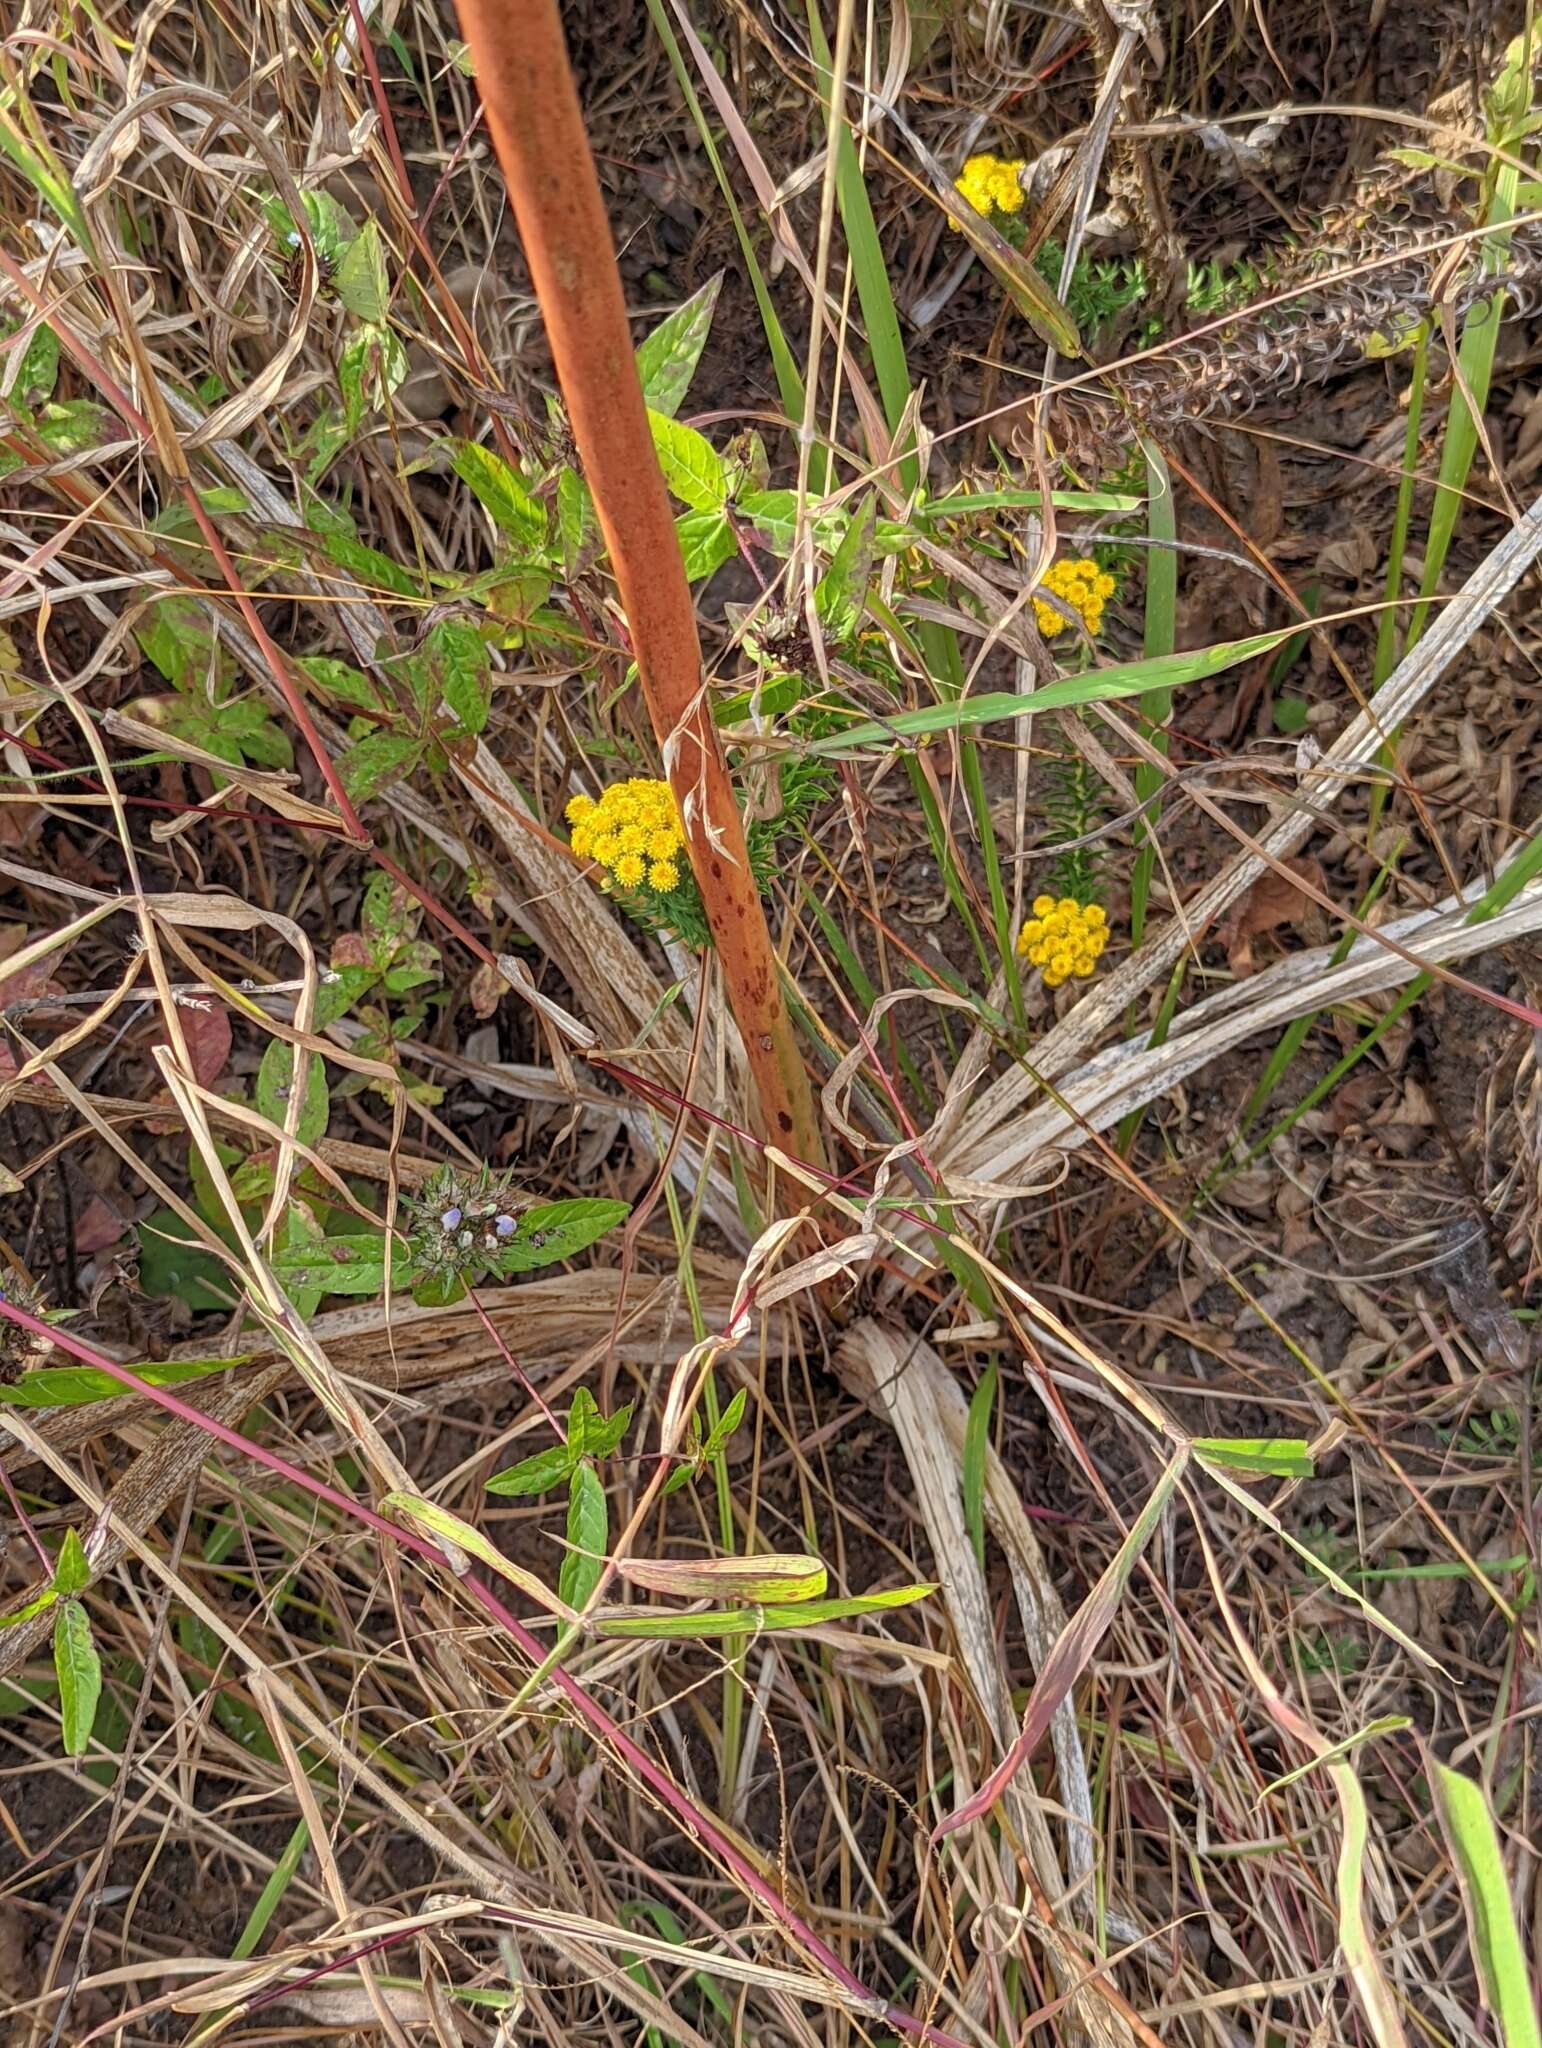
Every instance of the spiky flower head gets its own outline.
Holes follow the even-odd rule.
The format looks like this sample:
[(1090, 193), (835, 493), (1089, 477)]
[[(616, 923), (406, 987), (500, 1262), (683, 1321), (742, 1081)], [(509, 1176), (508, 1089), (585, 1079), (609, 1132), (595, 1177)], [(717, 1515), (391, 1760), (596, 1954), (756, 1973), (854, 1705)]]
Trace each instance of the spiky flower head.
[(1033, 915), (1021, 928), (1017, 950), (1034, 966), (1042, 971), (1045, 985), (1053, 989), (1072, 977), (1091, 977), (1108, 940), (1107, 914), (1099, 904), (1082, 905), (1069, 897), (1057, 899), (1047, 894), (1037, 897), (1032, 906)]
[[(1090, 558), (1064, 557), (1051, 565), (1035, 588), (1057, 597), (1082, 620), (1089, 634), (1096, 635), (1100, 628), (1105, 604), (1117, 588), (1115, 578)], [(1062, 611), (1035, 595), (1032, 603), (1041, 634), (1051, 639), (1067, 629), (1068, 622)]]

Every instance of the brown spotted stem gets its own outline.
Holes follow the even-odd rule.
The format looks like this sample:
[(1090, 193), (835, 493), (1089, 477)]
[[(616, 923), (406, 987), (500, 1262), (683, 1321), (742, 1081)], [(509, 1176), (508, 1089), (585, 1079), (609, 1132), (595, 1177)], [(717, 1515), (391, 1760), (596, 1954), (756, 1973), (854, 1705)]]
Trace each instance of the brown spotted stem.
[(556, 0), (456, 0), (497, 154), (502, 167), (584, 471), (606, 541), (648, 709), (682, 818), (686, 842), (720, 960), (727, 997), (743, 1038), (769, 1140), (818, 1168), (824, 1157), (808, 1079), (799, 1053), (732, 788), (706, 698), (695, 614), (668, 498), (655, 454), (605, 209), (567, 56)]

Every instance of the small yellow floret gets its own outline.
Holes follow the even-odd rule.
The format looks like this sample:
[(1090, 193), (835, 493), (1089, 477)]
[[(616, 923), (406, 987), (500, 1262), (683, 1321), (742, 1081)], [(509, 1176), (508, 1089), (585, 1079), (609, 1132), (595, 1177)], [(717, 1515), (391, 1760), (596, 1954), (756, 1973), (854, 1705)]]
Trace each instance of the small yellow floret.
[(1042, 972), (1046, 987), (1056, 988), (1073, 976), (1090, 977), (1109, 938), (1106, 913), (1098, 904), (1083, 906), (1067, 896), (1058, 900), (1045, 894), (1033, 900), (1033, 917), (1024, 923), (1018, 939), (1018, 952)]
[[(1021, 159), (999, 159), (990, 154), (980, 154), (967, 159), (956, 181), (958, 192), (976, 212), (988, 216), (993, 212), (1010, 215), (1021, 211), (1026, 197), (1018, 174), (1026, 167)], [(958, 222), (950, 219), (950, 224), (957, 230)]]
[[(1089, 558), (1066, 557), (1052, 564), (1036, 588), (1056, 597), (1081, 620), (1089, 634), (1095, 635), (1100, 629), (1104, 606), (1116, 589), (1115, 579)], [(1041, 632), (1048, 639), (1067, 629), (1068, 621), (1059, 608), (1043, 601), (1036, 595), (1033, 601), (1036, 618)]]
[(679, 886), (684, 835), (670, 785), (657, 779), (633, 777), (607, 788), (597, 801), (586, 796), (573, 797), (565, 811), (572, 829), (571, 846), (578, 857), (595, 861), (604, 872), (607, 887), (612, 882), (629, 889), (647, 886), (663, 894)]

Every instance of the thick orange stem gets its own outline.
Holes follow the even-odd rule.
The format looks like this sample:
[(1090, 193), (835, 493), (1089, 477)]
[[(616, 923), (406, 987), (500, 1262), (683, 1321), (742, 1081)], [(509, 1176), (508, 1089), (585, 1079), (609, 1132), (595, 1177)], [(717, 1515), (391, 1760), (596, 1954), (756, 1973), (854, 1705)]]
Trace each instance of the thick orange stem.
[(816, 1166), (823, 1156), (812, 1096), (782, 993), (768, 928), (748, 860), (742, 825), (706, 697), (694, 609), (643, 399), (608, 223), (564, 43), (556, 0), (457, 0), (497, 154), (503, 169), (582, 463), (608, 547), (649, 712), (682, 816), (689, 853), (716, 943), (729, 1002), (746, 1046), (768, 1138)]

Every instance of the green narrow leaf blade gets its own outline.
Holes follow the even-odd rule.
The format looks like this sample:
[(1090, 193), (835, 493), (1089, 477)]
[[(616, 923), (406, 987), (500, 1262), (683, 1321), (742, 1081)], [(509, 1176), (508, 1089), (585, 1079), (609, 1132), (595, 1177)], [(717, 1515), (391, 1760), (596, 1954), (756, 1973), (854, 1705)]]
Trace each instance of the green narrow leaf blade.
[(1467, 1914), (1470, 1941), (1486, 2005), (1497, 2024), (1504, 2048), (1542, 2048), (1526, 1952), (1517, 1928), (1501, 1846), (1488, 1801), (1480, 1785), (1441, 1763), (1431, 1762), (1431, 1782), (1444, 1831), (1451, 1846)]
[(599, 1583), (604, 1568), (608, 1535), (608, 1509), (604, 1487), (592, 1465), (584, 1461), (575, 1470), (571, 1479), (566, 1533), (569, 1547), (559, 1574), (558, 1596), (572, 1609), (581, 1610)]
[(83, 1755), (88, 1745), (100, 1695), (102, 1679), (101, 1666), (86, 1609), (75, 1599), (61, 1602), (56, 1618), (53, 1641), (54, 1661), (59, 1687), (63, 1747), (72, 1758)]

